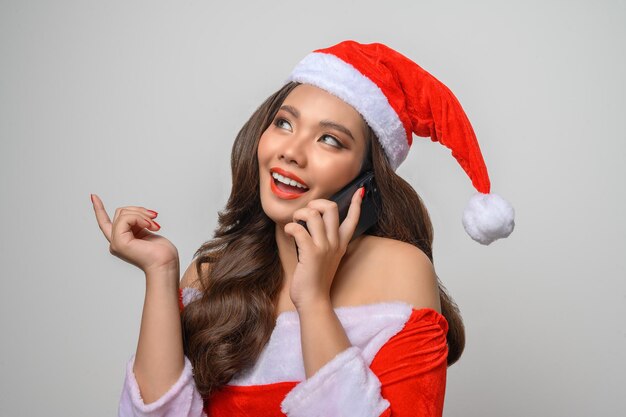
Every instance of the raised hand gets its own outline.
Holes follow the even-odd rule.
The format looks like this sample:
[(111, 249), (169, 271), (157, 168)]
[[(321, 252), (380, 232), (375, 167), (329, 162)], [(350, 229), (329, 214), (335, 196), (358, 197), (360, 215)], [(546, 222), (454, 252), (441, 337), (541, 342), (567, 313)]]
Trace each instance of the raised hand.
[[(301, 308), (313, 303), (330, 302), (330, 291), (336, 271), (357, 226), (360, 215), (362, 198), (361, 193), (361, 187), (354, 194), (345, 220), (339, 226), (339, 220), (337, 204), (332, 201), (324, 199), (318, 199), (310, 201), (307, 206), (295, 211), (293, 215), (293, 222), (286, 225), (283, 231), (295, 239), (298, 250), (299, 258), (290, 287), (290, 297), (297, 309)], [(301, 225), (296, 222), (300, 220), (305, 220), (309, 232)]]
[(170, 270), (179, 268), (179, 258), (177, 249), (169, 240), (157, 234), (153, 234), (150, 230), (159, 230), (160, 226), (152, 219), (158, 214), (143, 207), (133, 206), (118, 207), (112, 222), (109, 217), (100, 198), (92, 193), (92, 202), (97, 222), (105, 237), (109, 242), (109, 252), (121, 259), (138, 267), (146, 273)]

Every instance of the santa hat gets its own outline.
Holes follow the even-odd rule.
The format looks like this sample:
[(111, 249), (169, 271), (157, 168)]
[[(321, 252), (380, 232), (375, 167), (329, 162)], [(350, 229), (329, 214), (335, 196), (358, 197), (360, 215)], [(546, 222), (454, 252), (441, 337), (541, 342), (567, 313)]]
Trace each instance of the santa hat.
[(412, 134), (429, 138), (446, 146), (470, 178), (477, 192), (470, 200), (463, 213), (462, 222), (467, 233), (477, 242), (487, 245), (497, 239), (509, 236), (514, 227), (514, 208), (500, 196), (490, 193), (490, 182), (485, 164), (473, 129), (458, 100), (446, 86), (411, 60), (394, 50), (380, 43), (362, 44), (349, 39), (327, 48), (318, 49), (305, 56), (295, 67), (285, 82), (293, 81), (314, 85), (338, 97), (355, 108), (363, 117), (376, 134), (394, 170), (405, 160), (412, 143)]

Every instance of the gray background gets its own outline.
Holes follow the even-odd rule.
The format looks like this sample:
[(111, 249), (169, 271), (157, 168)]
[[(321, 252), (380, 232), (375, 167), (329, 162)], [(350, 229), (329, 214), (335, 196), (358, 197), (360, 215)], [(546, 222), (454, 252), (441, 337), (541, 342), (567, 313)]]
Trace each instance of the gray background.
[(460, 307), (466, 325), (467, 347), (460, 361), (449, 369), (444, 416), (582, 416), (623, 414), (626, 383), (626, 315), (624, 189), (626, 146), (624, 142), (626, 5), (618, 1), (466, 2), (295, 2), (29, 1), (0, 2), (0, 163), (1, 279), (0, 416), (115, 416), (127, 360), (136, 348), (145, 285), (142, 272), (108, 253), (108, 244), (97, 226), (88, 194), (100, 194), (111, 217), (118, 206), (139, 205), (158, 211), (161, 233), (178, 246), (184, 268), (200, 243), (210, 238), (230, 188), (230, 148), (236, 133), (255, 108), (280, 85), (296, 63), (308, 52), (347, 39), (386, 43), (411, 58), (451, 88), (464, 107), (477, 133), (492, 181), (492, 191), (505, 197), (516, 209), (516, 229), (510, 237), (486, 247), (472, 241), (461, 227), (461, 212), (475, 189), (447, 148), (417, 136), (410, 154), (398, 172), (416, 188), (430, 211), (435, 230), (434, 255), (437, 272)]

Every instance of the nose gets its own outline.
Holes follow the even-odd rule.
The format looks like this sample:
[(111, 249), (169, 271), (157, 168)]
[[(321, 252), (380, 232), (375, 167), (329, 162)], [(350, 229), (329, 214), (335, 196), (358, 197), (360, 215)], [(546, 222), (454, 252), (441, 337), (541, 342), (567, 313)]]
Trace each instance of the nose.
[(286, 163), (290, 164), (295, 163), (297, 166), (302, 167), (306, 165), (307, 157), (307, 141), (303, 134), (302, 136), (294, 135), (284, 142), (282, 147), (279, 150), (279, 154), (278, 158)]

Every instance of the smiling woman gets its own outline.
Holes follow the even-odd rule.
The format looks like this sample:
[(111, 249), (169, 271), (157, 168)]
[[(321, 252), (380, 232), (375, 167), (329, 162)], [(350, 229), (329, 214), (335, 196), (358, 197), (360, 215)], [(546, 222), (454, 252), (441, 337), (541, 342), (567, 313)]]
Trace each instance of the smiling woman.
[[(314, 86), (303, 84), (294, 88), (285, 99), (272, 122), (260, 137), (257, 151), (259, 170), (260, 197), (263, 210), (277, 225), (285, 225), (293, 221), (293, 215), (295, 210), (316, 199), (326, 199), (335, 193), (354, 178), (361, 171), (367, 147), (366, 142), (366, 123), (355, 109), (338, 98)], [(287, 236), (278, 236), (284, 233), (283, 228), (277, 227), (277, 239), (286, 240)], [(287, 182), (287, 177), (290, 185), (283, 186), (281, 180)]]
[[(432, 251), (433, 230), (427, 211), (414, 189), (394, 172), (411, 147), (413, 133), (429, 137), (449, 147), (478, 190), (476, 207), (465, 213), (464, 224), (470, 236), (484, 245), (512, 233), (512, 207), (489, 190), (489, 179), (472, 128), (458, 102), (444, 85), (407, 58), (384, 45), (345, 41), (329, 48), (310, 53), (294, 68), (288, 82), (261, 104), (239, 132), (232, 148), (232, 190), (213, 237), (196, 251), (193, 262), (187, 267), (179, 286), (169, 282), (170, 268), (151, 268), (137, 353), (129, 359), (119, 410), (120, 416), (228, 416), (239, 415), (303, 417), (317, 415), (350, 416), (442, 416), (447, 369), (461, 357), (466, 339), (458, 308), (435, 273)], [(352, 197), (347, 217), (340, 223), (337, 204), (328, 199), (365, 170), (372, 170), (382, 202), (376, 224), (352, 240), (360, 216), (363, 194), (358, 190)], [(156, 247), (147, 239), (139, 258), (154, 257)], [(135, 208), (115, 221), (130, 223), (141, 211)], [(123, 255), (132, 250), (118, 242), (118, 252)], [(155, 237), (143, 228), (138, 239)]]

